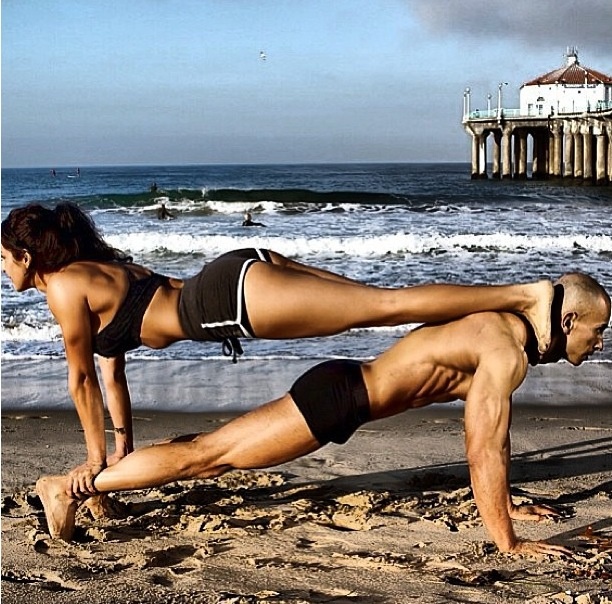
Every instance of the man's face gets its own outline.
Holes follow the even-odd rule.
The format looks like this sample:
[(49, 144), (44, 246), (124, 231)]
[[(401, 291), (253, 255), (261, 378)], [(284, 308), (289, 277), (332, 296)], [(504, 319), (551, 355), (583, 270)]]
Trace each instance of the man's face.
[(595, 305), (590, 312), (579, 315), (573, 320), (572, 327), (567, 336), (565, 358), (573, 365), (579, 365), (595, 352), (603, 350), (603, 335), (605, 330), (608, 326), (610, 319), (610, 308), (606, 300), (601, 299), (598, 304)]

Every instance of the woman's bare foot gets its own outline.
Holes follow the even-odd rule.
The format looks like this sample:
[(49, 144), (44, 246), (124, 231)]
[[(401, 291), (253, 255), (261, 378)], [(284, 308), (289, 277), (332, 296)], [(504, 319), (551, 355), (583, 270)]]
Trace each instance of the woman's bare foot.
[(538, 344), (538, 350), (541, 356), (547, 351), (551, 342), (551, 310), (554, 293), (553, 283), (545, 279), (525, 286), (529, 289), (530, 298), (532, 296), (533, 302), (523, 310), (524, 316), (530, 323), (535, 333)]
[(94, 519), (100, 519), (104, 518), (109, 519), (125, 518), (127, 515), (127, 510), (125, 505), (105, 494), (89, 497), (84, 503), (84, 504), (89, 510)]
[(42, 502), (48, 526), (49, 532), (52, 538), (59, 538), (65, 541), (70, 541), (74, 532), (76, 511), (79, 505), (78, 501), (68, 496), (66, 492), (66, 476), (47, 476), (39, 479), (36, 484), (36, 491)]
[(107, 456), (106, 463), (107, 467), (114, 465), (123, 459), (127, 454), (128, 453), (121, 453), (115, 452), (115, 453), (109, 456)]

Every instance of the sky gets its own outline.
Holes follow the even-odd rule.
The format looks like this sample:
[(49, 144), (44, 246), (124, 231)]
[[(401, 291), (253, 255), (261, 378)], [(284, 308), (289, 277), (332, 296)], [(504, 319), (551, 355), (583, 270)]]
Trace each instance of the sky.
[(272, 0), (1, 0), (2, 59), (1, 94), (3, 167), (43, 167), (113, 165), (166, 165), (228, 163), (430, 162), (469, 161), (470, 141), (461, 124), (464, 90), (471, 87), (471, 109), (486, 108), (488, 93), (496, 100), (499, 83), (503, 82), (503, 107), (518, 107), (519, 85), (563, 65), (567, 46), (577, 46), (581, 64), (612, 75), (611, 0), (512, 0)]

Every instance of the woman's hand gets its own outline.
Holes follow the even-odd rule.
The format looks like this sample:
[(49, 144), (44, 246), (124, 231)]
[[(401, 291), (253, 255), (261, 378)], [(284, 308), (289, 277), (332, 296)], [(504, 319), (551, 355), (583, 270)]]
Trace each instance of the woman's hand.
[(69, 471), (68, 478), (67, 493), (70, 497), (78, 499), (85, 499), (93, 495), (98, 494), (94, 486), (94, 481), (97, 475), (105, 468), (105, 464), (101, 463), (95, 463), (87, 462)]

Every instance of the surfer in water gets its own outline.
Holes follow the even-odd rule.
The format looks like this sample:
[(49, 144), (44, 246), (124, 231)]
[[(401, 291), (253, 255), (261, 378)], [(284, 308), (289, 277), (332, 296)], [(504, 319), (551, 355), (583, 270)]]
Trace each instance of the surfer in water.
[(170, 220), (175, 218), (176, 216), (168, 210), (165, 204), (165, 202), (161, 202), (159, 207), (157, 210), (157, 218), (160, 220)]
[(247, 211), (244, 215), (244, 219), (242, 223), (243, 228), (244, 227), (251, 227), (255, 226), (264, 227), (265, 225), (259, 222), (256, 222), (252, 220), (252, 215), (251, 213)]

